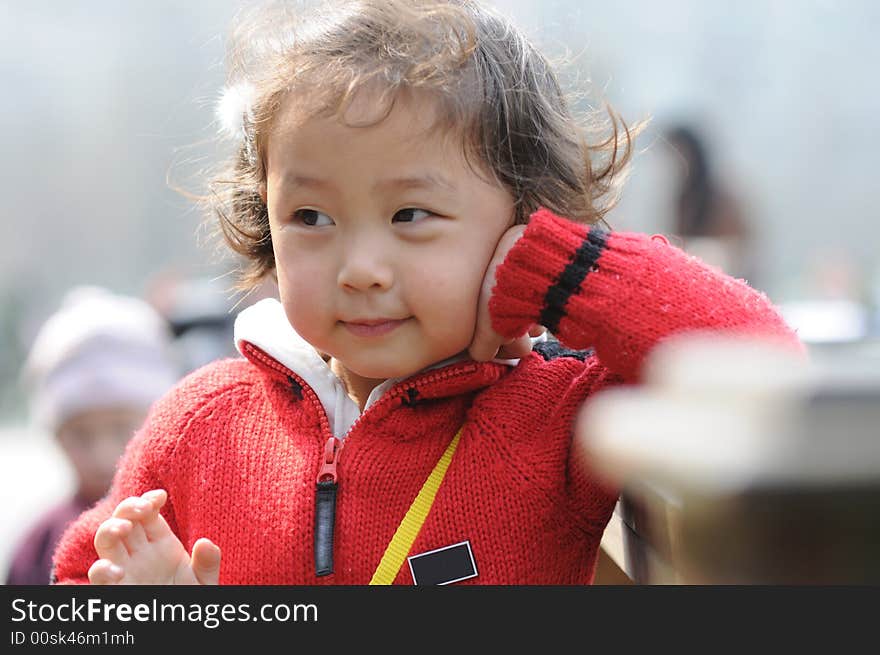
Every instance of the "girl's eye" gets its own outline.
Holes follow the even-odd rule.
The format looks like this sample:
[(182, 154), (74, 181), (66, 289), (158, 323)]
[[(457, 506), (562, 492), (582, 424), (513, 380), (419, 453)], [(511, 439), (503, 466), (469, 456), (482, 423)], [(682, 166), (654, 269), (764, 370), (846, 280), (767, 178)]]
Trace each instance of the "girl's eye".
[(314, 209), (298, 209), (293, 215), (294, 220), (306, 226), (315, 227), (320, 227), (332, 225), (334, 224), (333, 220), (327, 215)]
[(430, 212), (421, 209), (413, 208), (406, 208), (396, 212), (393, 218), (393, 222), (417, 222), (427, 217), (432, 216)]

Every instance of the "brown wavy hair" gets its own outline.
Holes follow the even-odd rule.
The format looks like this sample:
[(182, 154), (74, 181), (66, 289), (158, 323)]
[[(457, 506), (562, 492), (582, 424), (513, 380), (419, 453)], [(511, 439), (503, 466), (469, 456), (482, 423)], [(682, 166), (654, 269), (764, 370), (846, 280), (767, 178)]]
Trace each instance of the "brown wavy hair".
[(542, 206), (576, 221), (597, 224), (616, 203), (632, 152), (632, 137), (641, 127), (630, 129), (608, 105), (577, 119), (549, 61), (506, 18), (472, 0), (360, 0), (318, 3), (311, 12), (301, 4), (279, 3), (262, 6), (239, 17), (233, 26), (227, 58), (227, 89), (245, 86), (250, 92), (249, 106), (242, 111), (236, 151), (222, 173), (213, 178), (207, 200), (212, 217), (219, 219), (219, 236), (244, 259), (239, 285), (246, 290), (275, 269), (267, 208), (261, 194), (266, 178), (266, 150), (274, 119), (286, 97), (294, 93), (307, 116), (335, 116), (342, 120), (347, 107), (360, 90), (378, 91), (380, 112), (373, 124), (385, 118), (402, 92), (412, 90), (427, 91), (436, 102), (439, 127), (460, 136), (465, 156), (475, 173), (488, 174), (509, 191), (515, 201), (516, 223), (525, 223), (532, 212)]

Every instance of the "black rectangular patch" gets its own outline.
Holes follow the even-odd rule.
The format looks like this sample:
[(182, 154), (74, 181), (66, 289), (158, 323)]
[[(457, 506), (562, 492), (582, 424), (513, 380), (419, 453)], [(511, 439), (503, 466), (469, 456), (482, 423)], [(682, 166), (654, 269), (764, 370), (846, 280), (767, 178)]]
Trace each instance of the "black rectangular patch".
[(444, 585), (472, 578), (478, 575), (469, 540), (412, 556), (407, 558), (415, 585)]

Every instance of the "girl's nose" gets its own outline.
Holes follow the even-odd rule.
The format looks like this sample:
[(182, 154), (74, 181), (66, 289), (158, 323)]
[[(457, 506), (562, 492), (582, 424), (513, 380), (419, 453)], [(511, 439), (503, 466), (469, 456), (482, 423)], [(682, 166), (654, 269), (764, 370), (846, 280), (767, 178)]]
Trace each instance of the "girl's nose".
[(390, 260), (390, 253), (376, 240), (359, 239), (352, 242), (342, 255), (343, 259), (338, 274), (338, 284), (340, 288), (351, 291), (384, 290), (391, 288), (394, 280), (394, 275)]

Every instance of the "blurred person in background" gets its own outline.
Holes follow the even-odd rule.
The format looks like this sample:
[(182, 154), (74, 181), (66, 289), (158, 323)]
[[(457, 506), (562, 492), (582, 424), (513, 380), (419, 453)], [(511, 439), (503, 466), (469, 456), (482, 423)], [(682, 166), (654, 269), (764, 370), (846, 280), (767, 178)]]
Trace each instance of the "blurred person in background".
[(58, 539), (69, 522), (102, 497), (110, 486), (117, 462), (130, 438), (143, 421), (152, 402), (171, 387), (180, 373), (170, 355), (171, 334), (164, 319), (147, 303), (137, 298), (117, 295), (98, 287), (77, 287), (68, 292), (59, 309), (40, 328), (21, 374), (31, 402), (31, 416), (40, 428), (53, 435), (75, 473), (76, 489), (72, 495), (48, 511), (29, 528), (13, 552), (6, 580), (9, 585), (48, 585), (51, 577), (51, 557)]
[(172, 349), (182, 375), (189, 373), (218, 359), (237, 357), (238, 353), (234, 346), (233, 327), (237, 313), (262, 299), (277, 297), (277, 285), (269, 278), (235, 300), (236, 292), (226, 289), (219, 279), (187, 276), (171, 268), (157, 273), (149, 282), (145, 295), (146, 299), (166, 321), (173, 335)]
[(172, 334), (172, 346), (173, 354), (182, 374), (189, 373), (214, 360), (237, 355), (233, 343), (233, 325), (235, 316), (232, 312), (232, 304), (222, 286), (215, 280), (199, 277), (191, 277), (170, 268), (158, 273), (150, 280), (144, 297), (165, 320)]
[(685, 250), (735, 277), (746, 279), (754, 285), (755, 271), (750, 249), (751, 231), (743, 211), (741, 202), (727, 187), (718, 180), (712, 167), (706, 143), (695, 128), (683, 124), (671, 127), (666, 131), (665, 138), (681, 162), (681, 175), (675, 202), (673, 232), (682, 239)]

